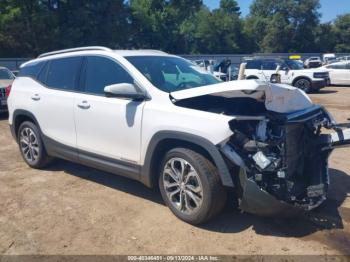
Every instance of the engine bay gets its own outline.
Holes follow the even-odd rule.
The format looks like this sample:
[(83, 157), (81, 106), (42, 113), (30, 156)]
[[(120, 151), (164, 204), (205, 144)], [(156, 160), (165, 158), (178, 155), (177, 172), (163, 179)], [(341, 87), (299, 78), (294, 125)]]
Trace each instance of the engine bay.
[(331, 122), (327, 115), (319, 107), (312, 112), (298, 116), (291, 117), (287, 115), (282, 115), (271, 112), (266, 112), (264, 120), (239, 120), (233, 119), (229, 124), (231, 129), (234, 133), (229, 140), (227, 144), (234, 149), (244, 162), (248, 179), (253, 181), (263, 190), (280, 200), (306, 210), (309, 210), (321, 204), (325, 199), (329, 182), (327, 161), (332, 149), (324, 150), (322, 142), (323, 136), (321, 132), (322, 128), (331, 128)]

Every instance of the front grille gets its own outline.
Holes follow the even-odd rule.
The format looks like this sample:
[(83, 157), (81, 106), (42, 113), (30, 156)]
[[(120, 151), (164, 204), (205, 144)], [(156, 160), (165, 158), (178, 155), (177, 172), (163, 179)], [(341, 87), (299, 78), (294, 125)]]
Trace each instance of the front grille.
[(5, 88), (0, 88), (0, 98), (5, 98), (6, 97), (6, 93)]

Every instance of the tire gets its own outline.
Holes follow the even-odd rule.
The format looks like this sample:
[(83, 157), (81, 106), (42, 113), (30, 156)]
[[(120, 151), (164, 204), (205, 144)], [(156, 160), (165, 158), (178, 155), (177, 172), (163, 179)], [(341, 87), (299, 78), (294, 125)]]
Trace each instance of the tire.
[(47, 153), (42, 140), (39, 129), (36, 125), (29, 121), (24, 121), (20, 126), (18, 130), (17, 138), (20, 151), (23, 159), (30, 167), (38, 169), (44, 168), (46, 166), (50, 163), (52, 159)]
[(312, 89), (312, 85), (311, 81), (305, 78), (301, 78), (296, 81), (294, 81), (296, 82), (292, 85), (302, 90), (306, 93), (309, 93)]
[(213, 163), (204, 156), (192, 150), (184, 148), (176, 148), (167, 152), (162, 162), (159, 178), (159, 186), (162, 197), (165, 203), (176, 216), (186, 222), (195, 225), (203, 223), (217, 215), (224, 207), (226, 202), (227, 196), (226, 188), (222, 184), (217, 170)]

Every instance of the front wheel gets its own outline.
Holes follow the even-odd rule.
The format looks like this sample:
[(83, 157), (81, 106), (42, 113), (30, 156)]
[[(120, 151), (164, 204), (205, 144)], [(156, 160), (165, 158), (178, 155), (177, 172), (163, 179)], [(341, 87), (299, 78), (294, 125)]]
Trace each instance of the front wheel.
[(218, 172), (212, 162), (202, 155), (189, 149), (183, 148), (176, 148), (169, 151), (164, 158), (159, 179), (159, 185), (163, 200), (175, 215), (179, 218), (191, 224), (199, 224), (208, 220), (220, 212), (225, 205), (226, 201), (226, 189), (222, 186)]
[(294, 86), (302, 90), (307, 93), (309, 93), (311, 90), (311, 81), (305, 78), (301, 78), (303, 79), (298, 79), (294, 84)]

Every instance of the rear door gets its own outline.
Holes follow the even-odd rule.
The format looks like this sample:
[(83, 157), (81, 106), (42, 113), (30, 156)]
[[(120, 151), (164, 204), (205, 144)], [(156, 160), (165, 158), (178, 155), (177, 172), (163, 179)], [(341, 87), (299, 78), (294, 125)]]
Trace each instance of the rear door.
[(52, 154), (58, 155), (64, 158), (74, 159), (77, 158), (76, 147), (76, 137), (74, 113), (73, 109), (77, 88), (82, 61), (82, 57), (65, 57), (48, 61), (38, 76), (38, 81), (42, 83), (42, 88), (37, 89), (30, 94), (32, 102), (34, 105), (35, 112), (33, 112), (39, 123), (49, 148), (49, 151), (53, 150)]
[(329, 71), (331, 82), (331, 84), (336, 84), (343, 85), (350, 84), (350, 73), (349, 75), (350, 70), (349, 66), (347, 62), (343, 62), (341, 63), (337, 63), (329, 65), (326, 67)]

